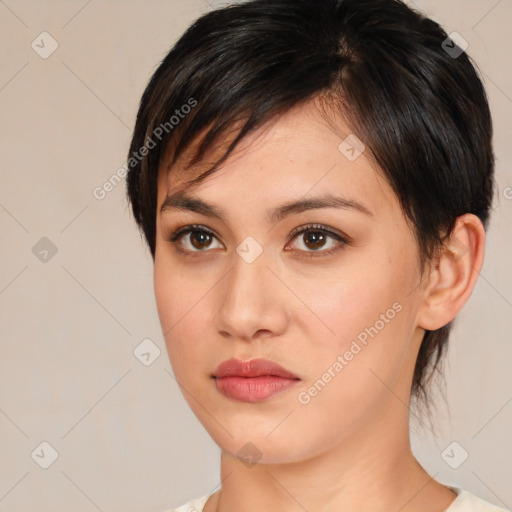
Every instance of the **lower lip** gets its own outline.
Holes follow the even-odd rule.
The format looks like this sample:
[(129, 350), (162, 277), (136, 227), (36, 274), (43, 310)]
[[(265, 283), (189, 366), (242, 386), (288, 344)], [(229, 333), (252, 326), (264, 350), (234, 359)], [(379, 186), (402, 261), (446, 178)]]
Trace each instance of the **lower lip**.
[(290, 379), (267, 375), (265, 376), (247, 378), (243, 377), (229, 377), (215, 378), (217, 390), (225, 396), (235, 400), (249, 402), (260, 402), (295, 385), (300, 379)]

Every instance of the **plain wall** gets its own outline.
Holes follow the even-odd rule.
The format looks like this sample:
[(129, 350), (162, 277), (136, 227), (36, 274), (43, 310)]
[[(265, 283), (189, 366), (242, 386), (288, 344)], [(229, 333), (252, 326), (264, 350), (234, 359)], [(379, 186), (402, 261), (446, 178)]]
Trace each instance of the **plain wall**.
[[(172, 374), (156, 311), (152, 278), (152, 261), (127, 207), (124, 178), (101, 200), (93, 194), (124, 165), (140, 96), (152, 72), (192, 20), (221, 2), (197, 0), (95, 0), (65, 1), (7, 0), (0, 2), (0, 101), (1, 121), (0, 216), (1, 242), (0, 291), (0, 512), (59, 511), (160, 512), (211, 491), (219, 484), (219, 450), (186, 405)], [(512, 508), (512, 383), (511, 360), (512, 274), (510, 270), (512, 209), (511, 141), (512, 135), (512, 44), (511, 40), (512, 0), (417, 0), (415, 5), (443, 24), (448, 33), (456, 30), (470, 43), (466, 52), (476, 60), (485, 82), (494, 118), (497, 186), (483, 269), (474, 292), (456, 322), (445, 367), (447, 408), (441, 399), (435, 420), (436, 434), (413, 426), (412, 447), (423, 466), (439, 481), (460, 486), (505, 508)], [(147, 337), (162, 351), (159, 357), (146, 367), (132, 351)], [(469, 453), (468, 459), (455, 470), (440, 455), (454, 440)], [(42, 31), (47, 31), (59, 46), (47, 59), (40, 57), (55, 45)], [(59, 456), (46, 470), (40, 465), (51, 461), (52, 449), (41, 442), (47, 441)]]

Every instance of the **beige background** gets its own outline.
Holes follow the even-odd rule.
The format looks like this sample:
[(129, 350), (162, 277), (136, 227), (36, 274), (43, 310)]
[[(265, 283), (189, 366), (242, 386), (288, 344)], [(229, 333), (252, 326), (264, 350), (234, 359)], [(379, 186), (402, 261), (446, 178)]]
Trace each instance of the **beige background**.
[[(217, 2), (201, 0), (99, 1), (0, 0), (0, 55), (1, 162), (0, 217), (1, 239), (0, 296), (0, 512), (54, 511), (157, 512), (176, 506), (191, 498), (213, 491), (219, 483), (218, 448), (189, 410), (173, 378), (157, 316), (152, 286), (152, 262), (126, 206), (123, 180), (100, 201), (93, 194), (124, 164), (139, 98), (152, 72), (190, 22)], [(446, 368), (448, 409), (439, 401), (436, 438), (427, 428), (413, 430), (413, 448), (420, 461), (438, 480), (463, 487), (490, 501), (512, 509), (512, 385), (511, 370), (512, 275), (510, 271), (512, 207), (511, 145), (512, 89), (512, 0), (416, 0), (416, 5), (469, 42), (468, 53), (475, 58), (484, 77), (494, 117), (497, 164), (497, 187), (485, 265), (473, 296), (461, 314), (452, 339)], [(162, 355), (145, 367), (132, 351), (147, 337)], [(40, 53), (52, 48), (44, 30), (58, 43), (58, 49), (45, 60), (30, 46), (34, 39)], [(464, 449), (470, 456), (457, 470), (445, 463), (460, 460)], [(52, 449), (40, 442), (48, 442), (59, 457), (45, 470), (40, 465), (51, 461)], [(38, 242), (46, 236), (58, 251), (46, 253), (48, 241)]]

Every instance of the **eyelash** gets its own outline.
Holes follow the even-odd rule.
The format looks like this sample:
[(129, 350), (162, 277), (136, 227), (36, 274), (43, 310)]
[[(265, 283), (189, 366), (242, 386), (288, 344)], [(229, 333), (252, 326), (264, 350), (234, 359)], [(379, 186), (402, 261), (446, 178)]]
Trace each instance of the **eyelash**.
[[(289, 236), (293, 240), (301, 235), (310, 231), (314, 232), (318, 232), (328, 236), (340, 243), (328, 250), (308, 251), (298, 251), (304, 253), (301, 257), (305, 258), (329, 256), (336, 251), (346, 246), (351, 244), (350, 239), (332, 231), (324, 226), (317, 224), (309, 224), (295, 229)], [(175, 244), (185, 235), (196, 232), (202, 232), (217, 238), (214, 232), (204, 226), (194, 224), (180, 227), (164, 239), (168, 242)], [(179, 249), (183, 252), (190, 254), (207, 252), (207, 249), (200, 251), (195, 250), (191, 251), (186, 249)]]

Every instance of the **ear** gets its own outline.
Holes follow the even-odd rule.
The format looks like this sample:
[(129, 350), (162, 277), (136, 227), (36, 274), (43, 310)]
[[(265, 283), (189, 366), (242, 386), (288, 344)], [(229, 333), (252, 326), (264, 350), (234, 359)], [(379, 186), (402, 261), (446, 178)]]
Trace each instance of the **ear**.
[(485, 230), (479, 218), (472, 214), (466, 214), (457, 218), (454, 230), (437, 257), (434, 265), (429, 269), (430, 274), (427, 279), (427, 283), (423, 291), (423, 300), (418, 312), (418, 326), (426, 330), (435, 330), (441, 328), (455, 318), (471, 295), (483, 264), (485, 252)]

